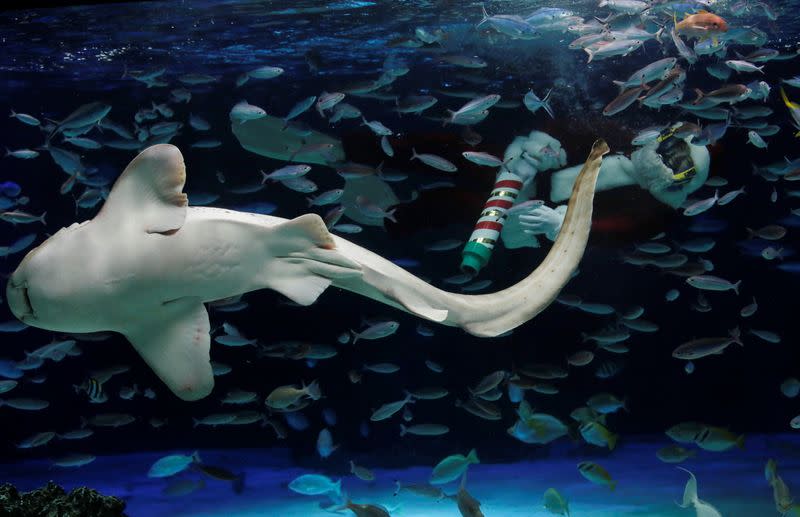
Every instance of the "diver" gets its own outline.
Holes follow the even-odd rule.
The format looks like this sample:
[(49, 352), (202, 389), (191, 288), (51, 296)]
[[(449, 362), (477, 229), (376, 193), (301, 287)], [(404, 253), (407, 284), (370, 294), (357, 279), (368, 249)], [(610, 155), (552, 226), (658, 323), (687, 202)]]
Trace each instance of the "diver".
[[(565, 216), (567, 206), (559, 203), (568, 199), (581, 166), (565, 168), (567, 157), (559, 141), (545, 133), (534, 130), (529, 135), (516, 137), (506, 149), (504, 155), (505, 167), (499, 171), (494, 190), (465, 249), (462, 270), (476, 273), (487, 263), (494, 243), (491, 234), (487, 235), (488, 220), (494, 220), (502, 226), (498, 236), (507, 248), (538, 247), (540, 234), (552, 241), (557, 237)], [(689, 143), (690, 135), (685, 137), (678, 124), (663, 131), (656, 140), (639, 148), (628, 157), (620, 154), (607, 157), (603, 160), (597, 184), (598, 192), (636, 184), (661, 202), (673, 208), (679, 208), (690, 195), (704, 184), (708, 176), (710, 157), (706, 147)], [(537, 177), (543, 171), (551, 171), (548, 200), (556, 206), (526, 202), (543, 194), (537, 184)], [(504, 212), (496, 210), (498, 202), (505, 195), (511, 201)], [(522, 184), (515, 190), (513, 180)]]
[[(495, 244), (501, 239), (506, 248), (539, 247), (540, 236), (555, 241), (566, 213), (565, 203), (582, 165), (567, 167), (567, 155), (560, 142), (545, 132), (534, 130), (527, 135), (515, 137), (503, 152), (505, 164), (497, 174), (489, 201), (498, 206), (488, 206), (484, 188), (449, 187), (421, 191), (409, 201), (401, 201), (383, 175), (372, 175), (346, 180), (340, 203), (346, 207), (345, 215), (359, 224), (384, 227), (393, 238), (404, 238), (425, 228), (440, 228), (453, 223), (474, 225), (476, 213), (481, 215), (466, 249), (475, 251), (473, 258), (462, 260), (461, 268), (475, 274), (487, 264)], [(619, 154), (604, 157), (596, 189), (605, 193), (595, 201), (595, 231), (606, 238), (629, 239), (635, 234), (654, 230), (708, 179), (710, 161), (708, 150), (703, 146), (689, 143), (694, 133), (689, 125), (680, 123), (662, 132), (656, 140), (637, 149), (628, 156)], [(287, 161), (293, 152), (297, 161), (314, 164), (351, 161), (366, 163), (386, 162), (386, 169), (411, 170), (407, 157), (413, 146), (432, 138), (443, 143), (451, 143), (452, 154), (444, 156), (454, 161), (462, 145), (454, 133), (406, 135), (393, 141), (397, 154), (393, 159), (384, 155), (379, 146), (364, 145), (364, 139), (373, 136), (356, 130), (346, 133), (339, 139), (314, 130), (288, 128), (284, 131), (282, 119), (268, 116), (244, 124), (232, 124), (233, 133), (246, 150), (275, 159)], [(399, 223), (387, 222), (382, 218), (371, 218), (356, 209), (356, 201), (361, 195), (382, 208), (396, 207)], [(470, 177), (476, 181), (483, 173), (475, 173)], [(548, 202), (533, 202), (539, 196)], [(459, 174), (463, 179), (468, 171)]]

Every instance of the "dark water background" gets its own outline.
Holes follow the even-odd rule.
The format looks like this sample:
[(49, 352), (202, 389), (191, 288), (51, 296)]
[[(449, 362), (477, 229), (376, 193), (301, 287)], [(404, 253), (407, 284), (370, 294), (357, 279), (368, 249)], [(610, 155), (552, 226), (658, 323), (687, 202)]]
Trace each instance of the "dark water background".
[[(130, 126), (134, 112), (152, 100), (163, 103), (170, 89), (153, 89), (121, 76), (123, 70), (165, 67), (173, 88), (177, 75), (193, 72), (223, 76), (220, 83), (187, 87), (194, 95), (189, 105), (173, 104), (176, 120), (186, 121), (190, 111), (205, 116), (223, 147), (210, 150), (189, 148), (196, 137), (187, 129), (172, 141), (185, 154), (189, 189), (222, 191), (214, 175), (223, 170), (229, 184), (244, 183), (278, 163), (243, 150), (231, 133), (226, 114), (241, 98), (282, 116), (299, 99), (379, 74), (382, 61), (392, 50), (408, 60), (412, 71), (392, 85), (402, 95), (459, 83), (453, 68), (444, 68), (428, 51), (387, 48), (392, 37), (412, 36), (415, 26), (443, 26), (452, 32), (447, 47), (481, 55), (491, 65), (481, 73), (493, 82), (476, 90), (519, 100), (531, 85), (540, 93), (560, 77), (568, 83), (554, 92), (555, 122), (527, 111), (496, 109), (477, 129), (485, 138), (480, 150), (500, 154), (513, 137), (540, 128), (561, 141), (572, 165), (582, 162), (595, 136), (607, 137), (614, 151), (630, 153), (630, 135), (652, 122), (680, 121), (678, 112), (631, 109), (609, 120), (591, 105), (610, 100), (616, 92), (611, 82), (660, 57), (651, 45), (631, 56), (585, 65), (585, 54), (566, 49), (570, 34), (519, 44), (512, 54), (507, 45), (487, 46), (470, 29), (481, 19), (477, 2), (195, 2), (181, 1), (0, 12), (0, 111), (17, 111), (59, 119), (83, 103), (100, 99), (114, 106), (109, 117)], [(310, 308), (291, 307), (269, 290), (248, 294), (249, 310), (228, 315), (212, 312), (212, 327), (227, 320), (265, 344), (287, 339), (332, 343), (341, 331), (357, 327), (363, 316), (388, 316), (400, 322), (399, 334), (386, 340), (339, 346), (339, 355), (310, 369), (301, 361), (257, 358), (253, 350), (212, 345), (212, 359), (234, 366), (234, 372), (218, 379), (213, 396), (193, 404), (174, 399), (121, 336), (103, 343), (83, 343), (84, 356), (46, 364), (47, 382), (39, 386), (24, 382), (11, 394), (48, 399), (52, 406), (43, 412), (20, 412), (0, 406), (1, 458), (48, 457), (73, 447), (95, 454), (143, 450), (279, 446), (271, 430), (254, 427), (191, 428), (191, 418), (222, 410), (217, 399), (233, 388), (259, 391), (261, 398), (279, 385), (319, 379), (326, 398), (305, 411), (313, 425), (305, 432), (292, 432), (284, 443), (298, 461), (313, 460), (315, 435), (324, 426), (319, 409), (333, 407), (339, 418), (333, 436), (344, 448), (381, 457), (382, 464), (427, 462), (447, 452), (479, 446), (483, 457), (499, 461), (543, 454), (505, 435), (514, 418), (511, 405), (503, 401), (504, 421), (487, 423), (451, 405), (484, 374), (528, 362), (562, 362), (567, 353), (581, 348), (580, 335), (614, 321), (555, 305), (508, 337), (490, 340), (473, 338), (456, 329), (435, 326), (435, 337), (425, 338), (413, 331), (421, 320), (332, 287)], [(571, 371), (558, 396), (528, 395), (536, 409), (564, 417), (598, 390), (627, 396), (630, 412), (613, 416), (613, 428), (622, 435), (660, 432), (679, 421), (698, 420), (745, 432), (785, 432), (799, 405), (780, 394), (779, 385), (787, 377), (800, 375), (797, 320), (799, 277), (776, 269), (777, 263), (742, 254), (738, 242), (746, 238), (745, 226), (758, 227), (784, 218), (797, 203), (782, 194), (774, 205), (768, 199), (774, 185), (752, 175), (750, 163), (764, 164), (795, 156), (799, 146), (777, 92), (777, 79), (800, 74), (800, 59), (766, 64), (774, 122), (784, 127), (765, 152), (746, 144), (746, 132), (732, 130), (712, 151), (712, 174), (727, 177), (730, 189), (747, 184), (747, 195), (702, 217), (725, 220), (727, 228), (715, 234), (717, 246), (705, 256), (716, 264), (716, 275), (743, 282), (742, 294), (706, 293), (714, 310), (702, 314), (688, 309), (696, 294), (682, 279), (620, 263), (620, 251), (630, 251), (632, 242), (665, 230), (669, 239), (684, 240), (694, 236), (686, 229), (693, 220), (669, 211), (636, 188), (598, 196), (599, 215), (627, 214), (637, 205), (635, 224), (594, 233), (578, 275), (563, 292), (620, 307), (638, 304), (646, 308), (645, 317), (661, 325), (658, 334), (633, 334), (623, 371), (613, 379), (597, 380), (591, 367)], [(437, 280), (457, 273), (458, 253), (425, 254), (423, 244), (443, 238), (467, 238), (494, 174), (465, 167), (454, 179), (458, 187), (441, 193), (426, 226), (399, 225), (384, 232), (370, 227), (352, 240), (389, 258), (417, 258), (423, 264), (413, 271)], [(65, 175), (45, 154), (33, 161), (2, 159), (1, 179), (17, 181), (31, 198), (29, 212), (48, 212), (47, 228), (0, 226), (0, 245), (34, 229), (43, 235), (94, 215), (85, 209), (76, 214), (72, 198), (57, 195)], [(401, 399), (403, 388), (440, 384), (452, 392), (448, 400), (412, 405), (415, 420), (447, 423), (452, 431), (440, 439), (400, 440), (396, 422), (376, 422), (368, 439), (358, 434), (359, 423), (384, 402)], [(453, 158), (466, 148), (448, 128), (414, 117), (399, 118), (376, 100), (351, 98), (370, 120), (378, 119), (402, 132), (397, 149), (423, 142), (442, 142), (429, 151)], [(692, 337), (720, 335), (737, 324), (780, 332), (783, 342), (774, 345), (745, 334), (745, 348), (731, 346), (723, 356), (701, 359), (690, 377), (670, 351)], [(18, 451), (12, 444), (36, 431), (72, 429), (95, 411), (126, 411), (139, 417), (135, 424), (115, 430), (101, 429), (81, 444), (54, 443), (45, 449)], [(499, 250), (481, 277), (495, 280), (491, 290), (507, 286), (528, 274), (547, 252), (543, 250)], [(341, 137), (353, 160), (375, 164), (383, 158), (375, 137), (351, 120), (332, 130), (311, 111), (304, 116), (315, 128)], [(118, 363), (131, 364), (131, 372), (111, 380), (112, 401), (99, 408), (71, 390), (92, 369)], [(223, 195), (218, 206), (265, 199), (278, 205), (275, 215), (291, 218), (306, 211), (302, 195), (272, 185), (255, 195)], [(0, 336), (0, 358), (16, 359), (51, 340), (48, 332), (32, 329)], [(409, 152), (400, 153), (385, 165), (411, 174), (397, 192), (404, 199), (414, 184), (452, 178), (407, 160)], [(0, 116), (1, 144), (13, 149), (41, 145), (39, 130)], [(758, 24), (769, 32), (773, 48), (798, 41), (796, 10), (787, 3), (778, 22)], [(105, 149), (81, 153), (105, 174), (118, 174), (135, 153)], [(236, 75), (267, 63), (287, 69), (280, 78), (233, 87)], [(350, 384), (345, 372), (372, 362), (394, 362), (402, 368), (394, 375), (365, 374), (361, 384)], [(120, 385), (154, 387), (159, 399), (113, 400)], [(341, 185), (333, 170), (317, 166), (310, 176), (323, 191)], [(310, 74), (302, 56), (311, 48), (320, 51), (323, 65), (319, 74)], [(738, 310), (756, 296), (760, 310), (749, 320), (739, 321)], [(719, 83), (696, 71), (686, 85), (706, 89)], [(585, 16), (597, 10), (590, 3), (559, 4)], [(490, 12), (514, 12), (514, 2), (487, 2)], [(153, 415), (170, 419), (166, 427), (155, 431), (145, 422)], [(463, 100), (440, 97), (436, 110), (461, 106)], [(798, 229), (790, 227), (782, 247), (797, 247)], [(422, 363), (429, 358), (445, 366), (444, 374), (433, 374)], [(663, 294), (673, 287), (683, 291), (680, 300), (666, 304)], [(6, 258), (1, 271), (11, 273), (22, 256)], [(291, 11), (326, 5), (321, 13)], [(0, 321), (13, 318), (4, 304)], [(714, 192), (706, 186), (697, 193), (706, 198)], [(781, 194), (791, 183), (776, 183)]]

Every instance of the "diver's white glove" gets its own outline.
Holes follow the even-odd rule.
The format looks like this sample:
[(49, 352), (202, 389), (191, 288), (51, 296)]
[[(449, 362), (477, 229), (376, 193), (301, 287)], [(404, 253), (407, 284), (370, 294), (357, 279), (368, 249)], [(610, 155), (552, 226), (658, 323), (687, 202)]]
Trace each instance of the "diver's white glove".
[(558, 235), (566, 213), (567, 205), (561, 205), (553, 209), (543, 205), (531, 210), (527, 213), (519, 216), (520, 225), (525, 233), (535, 235), (540, 234), (544, 234), (549, 240), (554, 241)]
[(532, 247), (537, 248), (540, 246), (538, 238), (533, 234), (525, 231), (526, 228), (520, 220), (520, 216), (529, 214), (535, 207), (540, 206), (540, 203), (534, 202), (521, 202), (514, 206), (507, 212), (506, 217), (501, 233), (501, 238), (506, 248), (511, 249), (515, 249), (525, 247)]
[(517, 136), (505, 150), (504, 159), (507, 169), (520, 177), (524, 184), (516, 204), (508, 213), (501, 233), (501, 237), (506, 248), (539, 247), (539, 241), (533, 232), (526, 231), (520, 217), (531, 213), (536, 205), (529, 208), (524, 200), (536, 195), (535, 177), (538, 172), (563, 167), (566, 163), (566, 154), (559, 141), (545, 133), (533, 130), (526, 136)]
[(545, 133), (533, 130), (527, 137), (523, 136), (516, 137), (507, 148), (504, 154), (504, 159), (507, 163), (506, 167), (512, 172), (521, 177), (525, 183), (530, 182), (538, 172), (563, 167), (566, 163), (566, 154), (559, 141)]

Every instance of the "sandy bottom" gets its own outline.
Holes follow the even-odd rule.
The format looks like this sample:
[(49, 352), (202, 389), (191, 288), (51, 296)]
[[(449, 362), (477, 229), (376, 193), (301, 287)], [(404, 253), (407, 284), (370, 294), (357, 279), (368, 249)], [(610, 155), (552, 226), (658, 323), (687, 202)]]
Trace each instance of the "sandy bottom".
[[(331, 515), (319, 506), (327, 498), (302, 496), (286, 489), (287, 483), (303, 473), (322, 473), (343, 480), (343, 487), (355, 502), (386, 505), (394, 516), (444, 517), (460, 515), (452, 500), (436, 501), (405, 493), (393, 497), (395, 478), (413, 484), (427, 481), (432, 465), (401, 469), (383, 469), (365, 459), (358, 462), (374, 470), (377, 480), (368, 484), (349, 474), (348, 457), (339, 450), (317, 469), (303, 469), (292, 466), (284, 450), (200, 450), (204, 463), (222, 466), (245, 475), (245, 488), (240, 494), (235, 493), (230, 482), (206, 478), (204, 487), (185, 495), (168, 495), (163, 491), (171, 481), (204, 479), (201, 473), (189, 471), (169, 479), (151, 479), (146, 476), (150, 465), (163, 455), (190, 451), (171, 451), (98, 457), (93, 463), (76, 469), (55, 468), (43, 460), (1, 465), (3, 481), (13, 482), (22, 490), (33, 489), (51, 479), (68, 489), (85, 485), (125, 499), (130, 517), (253, 517), (258, 516), (307, 517)], [(507, 464), (483, 464), (470, 466), (468, 491), (482, 503), (486, 517), (532, 517), (550, 515), (542, 506), (542, 496), (547, 488), (554, 487), (568, 499), (572, 516), (611, 517), (639, 516), (658, 517), (694, 516), (694, 510), (680, 508), (673, 502), (681, 498), (687, 477), (685, 473), (656, 459), (654, 452), (667, 443), (663, 438), (628, 439), (612, 454), (589, 457), (565, 450), (563, 454), (555, 453), (548, 459)], [(778, 515), (772, 500), (772, 493), (764, 478), (764, 464), (769, 457), (777, 459), (780, 474), (790, 488), (800, 486), (800, 440), (794, 436), (749, 436), (746, 449), (717, 453), (703, 452), (681, 464), (697, 475), (700, 498), (712, 504), (726, 517), (764, 517)], [(589, 482), (579, 475), (575, 464), (585, 460), (595, 461), (605, 467), (618, 483), (616, 491)], [(444, 487), (448, 493), (456, 492), (456, 482)]]

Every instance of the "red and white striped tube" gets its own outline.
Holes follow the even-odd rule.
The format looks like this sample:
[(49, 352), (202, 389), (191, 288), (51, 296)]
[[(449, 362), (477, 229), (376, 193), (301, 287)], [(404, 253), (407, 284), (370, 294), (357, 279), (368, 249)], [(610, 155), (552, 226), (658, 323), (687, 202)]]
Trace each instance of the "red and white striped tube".
[(507, 211), (514, 205), (523, 185), (522, 178), (504, 168), (498, 176), (490, 196), (485, 205), (470, 237), (462, 253), (462, 270), (469, 271), (476, 273), (487, 264), (493, 249), (499, 237), (505, 221)]

